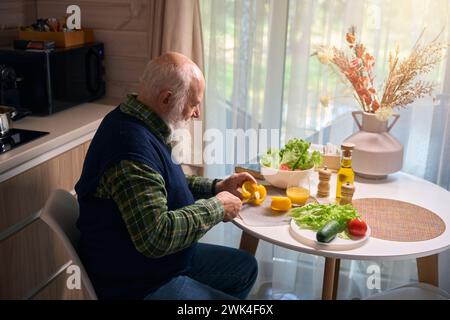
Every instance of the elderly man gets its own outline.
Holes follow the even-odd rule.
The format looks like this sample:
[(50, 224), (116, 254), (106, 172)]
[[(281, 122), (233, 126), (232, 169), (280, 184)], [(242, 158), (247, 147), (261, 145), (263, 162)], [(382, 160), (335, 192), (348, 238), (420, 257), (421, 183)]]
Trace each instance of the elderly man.
[(236, 174), (224, 180), (211, 180), (200, 177), (188, 177), (184, 175), (180, 166), (171, 160), (170, 136), (173, 130), (188, 120), (200, 117), (200, 104), (203, 98), (205, 83), (202, 73), (196, 65), (185, 56), (175, 53), (167, 53), (149, 62), (142, 77), (138, 95), (129, 95), (127, 100), (105, 117), (93, 139), (86, 157), (81, 177), (75, 188), (80, 206), (80, 216), (77, 224), (80, 231), (79, 253), (100, 299), (221, 299), (246, 298), (256, 280), (257, 266), (255, 259), (244, 251), (196, 242), (216, 224), (233, 220), (237, 215), (241, 207), (240, 195), (237, 189), (243, 182), (255, 179), (247, 174)]

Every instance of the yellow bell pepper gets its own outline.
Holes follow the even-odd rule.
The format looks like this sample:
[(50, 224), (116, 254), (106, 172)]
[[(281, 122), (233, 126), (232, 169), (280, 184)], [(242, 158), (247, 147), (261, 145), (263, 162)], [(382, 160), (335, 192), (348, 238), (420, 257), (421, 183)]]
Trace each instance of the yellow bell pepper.
[(288, 211), (292, 206), (291, 198), (278, 196), (274, 196), (270, 198), (272, 199), (271, 205), (271, 209), (275, 211)]
[(257, 189), (257, 184), (254, 183), (250, 181), (246, 181), (242, 186), (241, 188), (242, 190), (242, 197), (245, 199), (250, 199)]
[(266, 188), (262, 185), (258, 185), (249, 181), (248, 181), (243, 184), (241, 188), (242, 190), (242, 196), (245, 202), (255, 205), (261, 205), (264, 201), (266, 199), (267, 193)]
[(267, 194), (266, 188), (262, 185), (257, 185), (257, 189), (253, 195), (253, 197), (254, 199), (249, 202), (251, 203), (258, 206), (262, 204), (266, 198)]

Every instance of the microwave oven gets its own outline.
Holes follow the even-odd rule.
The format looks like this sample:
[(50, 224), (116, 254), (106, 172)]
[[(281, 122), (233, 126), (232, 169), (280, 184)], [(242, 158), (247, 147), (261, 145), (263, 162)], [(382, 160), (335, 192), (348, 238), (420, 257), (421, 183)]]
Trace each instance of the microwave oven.
[(103, 43), (91, 43), (80, 46), (50, 50), (24, 50), (0, 49), (0, 104), (15, 107), (19, 110), (24, 110), (34, 115), (49, 115), (82, 103), (99, 99), (105, 95), (104, 47)]

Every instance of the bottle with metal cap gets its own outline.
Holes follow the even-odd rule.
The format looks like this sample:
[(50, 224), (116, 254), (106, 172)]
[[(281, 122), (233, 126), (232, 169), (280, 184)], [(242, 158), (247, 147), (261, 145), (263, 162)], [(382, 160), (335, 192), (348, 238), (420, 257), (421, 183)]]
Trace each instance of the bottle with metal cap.
[(352, 153), (355, 147), (355, 145), (351, 143), (344, 143), (341, 147), (342, 156), (341, 159), (341, 167), (338, 172), (337, 176), (336, 193), (336, 198), (338, 201), (341, 197), (341, 189), (342, 185), (348, 183), (353, 185), (354, 181), (354, 172), (352, 168)]

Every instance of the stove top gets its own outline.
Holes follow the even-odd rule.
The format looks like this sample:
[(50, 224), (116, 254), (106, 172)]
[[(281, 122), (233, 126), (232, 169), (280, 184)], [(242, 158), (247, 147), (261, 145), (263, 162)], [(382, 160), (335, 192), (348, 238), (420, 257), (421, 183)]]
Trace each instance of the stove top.
[(16, 129), (14, 128), (9, 130), (7, 135), (0, 137), (0, 154), (4, 153), (29, 142), (50, 133), (48, 132), (34, 131), (22, 129)]

